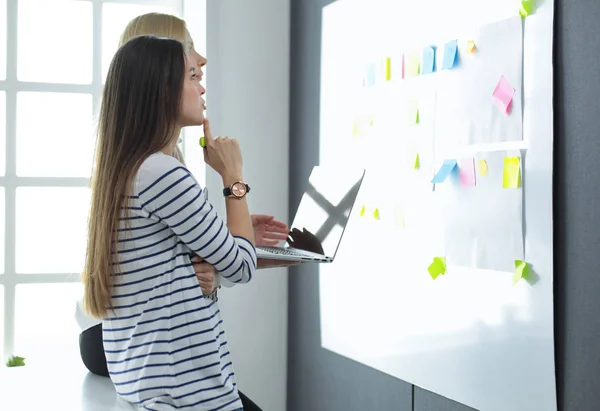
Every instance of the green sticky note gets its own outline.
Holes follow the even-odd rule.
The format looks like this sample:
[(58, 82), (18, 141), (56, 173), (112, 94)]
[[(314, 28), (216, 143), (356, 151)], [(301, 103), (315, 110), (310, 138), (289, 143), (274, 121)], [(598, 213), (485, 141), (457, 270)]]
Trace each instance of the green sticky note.
[(534, 0), (522, 0), (520, 8), (519, 13), (522, 18), (524, 18), (528, 16), (533, 13), (534, 8), (535, 4), (534, 5)]
[(359, 214), (361, 218), (362, 217), (364, 216), (366, 211), (366, 207), (364, 206), (362, 206)]
[(432, 264), (428, 267), (428, 271), (433, 280), (435, 280), (440, 274), (444, 275), (446, 271), (446, 259), (443, 257), (434, 257), (433, 260)]
[(377, 220), (381, 219), (380, 218), (380, 214), (378, 208), (376, 208), (373, 213), (373, 217)]
[(504, 160), (503, 183), (503, 188), (518, 188), (521, 186), (520, 157), (505, 157)]
[(529, 269), (529, 265), (525, 262), (521, 260), (515, 260), (515, 271), (512, 278), (512, 284), (513, 286), (517, 284), (521, 279), (526, 279), (528, 274)]
[(408, 54), (408, 58), (406, 70), (406, 77), (414, 77), (420, 75), (420, 60), (421, 60), (419, 51), (413, 51)]
[(206, 139), (205, 137), (201, 137), (199, 141), (200, 146), (204, 148), (206, 147)]
[(415, 169), (419, 169), (420, 165), (419, 160), (419, 154), (417, 153), (415, 157), (414, 168)]
[(407, 111), (407, 125), (412, 125), (419, 124), (419, 112), (418, 101), (416, 100), (411, 100), (408, 102)]

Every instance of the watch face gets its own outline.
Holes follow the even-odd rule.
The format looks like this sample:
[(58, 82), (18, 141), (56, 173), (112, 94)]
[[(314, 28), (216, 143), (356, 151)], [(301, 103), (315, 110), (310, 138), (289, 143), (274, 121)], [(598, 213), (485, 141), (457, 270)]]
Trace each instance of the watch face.
[(232, 193), (235, 197), (243, 197), (246, 193), (246, 188), (245, 184), (239, 182), (235, 183), (234, 183), (231, 189)]

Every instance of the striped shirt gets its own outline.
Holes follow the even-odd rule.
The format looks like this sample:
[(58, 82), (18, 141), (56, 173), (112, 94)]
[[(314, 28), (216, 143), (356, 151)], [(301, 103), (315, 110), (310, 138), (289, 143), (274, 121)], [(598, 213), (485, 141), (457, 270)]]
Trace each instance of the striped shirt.
[(112, 300), (113, 309), (103, 321), (103, 339), (109, 372), (119, 396), (145, 410), (170, 410), (174, 409), (233, 411), (242, 407), (237, 391), (234, 373), (223, 324), (217, 303), (203, 297), (190, 259), (196, 254), (215, 267), (219, 275), (234, 283), (249, 282), (256, 268), (256, 250), (245, 238), (232, 236), (226, 225), (208, 201), (204, 192), (189, 171), (172, 156), (156, 153), (145, 160), (138, 171), (128, 206), (123, 210), (118, 231), (118, 254), (113, 256), (118, 272), (112, 278), (113, 291)]

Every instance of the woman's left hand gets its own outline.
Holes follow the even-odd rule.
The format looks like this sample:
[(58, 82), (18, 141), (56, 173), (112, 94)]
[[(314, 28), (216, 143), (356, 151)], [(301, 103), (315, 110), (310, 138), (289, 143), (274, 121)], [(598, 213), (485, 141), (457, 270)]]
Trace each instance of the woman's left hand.
[(210, 264), (206, 262), (200, 257), (196, 255), (191, 260), (193, 264), (194, 270), (200, 286), (202, 290), (203, 295), (210, 295), (215, 289), (215, 280), (216, 271), (215, 267)]
[(281, 241), (287, 240), (289, 232), (288, 226), (284, 223), (275, 219), (274, 216), (255, 214), (251, 215), (254, 232), (256, 246), (276, 246)]

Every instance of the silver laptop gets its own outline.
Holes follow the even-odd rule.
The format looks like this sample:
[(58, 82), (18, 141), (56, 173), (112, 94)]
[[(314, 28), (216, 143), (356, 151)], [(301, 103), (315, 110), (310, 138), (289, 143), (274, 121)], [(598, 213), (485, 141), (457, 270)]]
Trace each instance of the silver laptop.
[(308, 182), (308, 186), (302, 198), (291, 227), (288, 239), (284, 245), (279, 247), (272, 247), (258, 246), (256, 250), (258, 258), (294, 261), (319, 262), (327, 263), (332, 262), (338, 249), (365, 174), (365, 169), (346, 169), (338, 167), (333, 168), (316, 166), (313, 169)]

